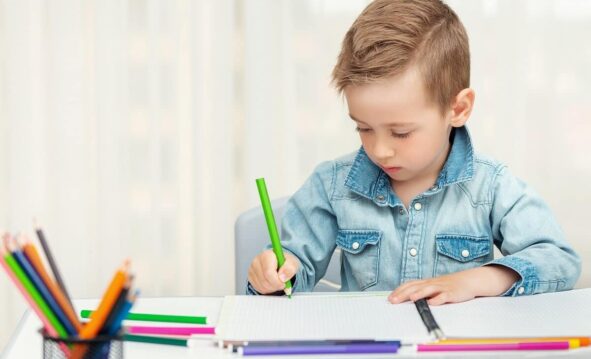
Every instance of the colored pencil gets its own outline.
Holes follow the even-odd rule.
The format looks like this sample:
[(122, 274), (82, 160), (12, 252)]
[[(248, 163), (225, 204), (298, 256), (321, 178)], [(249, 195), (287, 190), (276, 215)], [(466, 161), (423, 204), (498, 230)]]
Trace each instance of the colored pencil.
[(286, 355), (309, 354), (363, 354), (386, 353), (397, 353), (400, 346), (399, 344), (380, 344), (372, 343), (370, 344), (359, 344), (337, 345), (304, 345), (282, 346), (259, 346), (251, 345), (238, 348), (238, 353), (243, 356), (258, 355)]
[(108, 315), (111, 311), (127, 279), (127, 271), (128, 263), (127, 263), (117, 271), (106, 291), (96, 311), (91, 315), (90, 320), (83, 328), (79, 336), (83, 339), (90, 339), (96, 336), (103, 326)]
[[(264, 178), (255, 179), (261, 203), (268, 229), (272, 245), (273, 251), (276, 256), (278, 264), (278, 268), (280, 268), (284, 265), (285, 259), (281, 244), (279, 235), (274, 217), (272, 208)], [(291, 299), (292, 289), (291, 280), (287, 280), (285, 283), (284, 293)]]
[(139, 294), (139, 290), (137, 290), (127, 298), (122, 307), (120, 312), (118, 313), (114, 323), (112, 327), (108, 329), (110, 335), (116, 335), (121, 330), (122, 324), (125, 318), (129, 313), (136, 299)]
[(143, 335), (125, 334), (122, 340), (127, 341), (144, 343), (155, 344), (170, 345), (177, 346), (188, 346), (189, 340), (185, 339), (171, 338), (152, 336)]
[(27, 276), (41, 295), (45, 302), (63, 326), (69, 336), (77, 334), (76, 330), (57, 303), (41, 279), (20, 249), (15, 249), (12, 254), (23, 271)]
[(113, 328), (121, 310), (123, 310), (125, 303), (127, 299), (131, 284), (132, 280), (131, 274), (127, 279), (125, 284), (118, 297), (102, 328), (99, 334), (106, 334), (110, 332)]
[(569, 349), (569, 341), (561, 341), (559, 342), (530, 342), (508, 343), (475, 344), (421, 344), (417, 345), (417, 352), (440, 352), (463, 351), (506, 351), (539, 350), (565, 350)]
[(71, 297), (68, 292), (65, 285), (60, 272), (54, 259), (51, 251), (44, 234), (41, 228), (35, 224), (37, 236), (44, 252), (47, 260), (49, 264), (54, 277), (57, 283), (61, 289), (70, 305), (72, 308), (74, 307), (71, 301)]
[(8, 247), (9, 237), (5, 237), (5, 242), (4, 240), (5, 248), (4, 261), (29, 295), (39, 308), (43, 315), (55, 330), (58, 336), (64, 338), (68, 336), (67, 332), (51, 310), (40, 294), (20, 266), (12, 254), (8, 252), (11, 248)]
[[(46, 332), (50, 335), (54, 337), (58, 337), (58, 333), (53, 325), (43, 313), (40, 308), (27, 291), (24, 287), (22, 283), (18, 280), (15, 274), (8, 265), (5, 260), (5, 257), (7, 253), (3, 244), (0, 244), (0, 264), (3, 268), (11, 280), (21, 293), (33, 311), (41, 321)], [(60, 348), (68, 358), (70, 352), (68, 347), (64, 343), (60, 343)]]
[(22, 247), (24, 254), (43, 281), (65, 314), (76, 330), (76, 334), (81, 330), (82, 326), (75, 313), (74, 308), (70, 306), (70, 302), (65, 296), (59, 287), (48, 274), (43, 264), (40, 256), (35, 246), (28, 240), (27, 240)]
[[(207, 317), (201, 316), (187, 316), (177, 315), (159, 314), (137, 313), (129, 313), (125, 319), (125, 320), (142, 321), (162, 322), (173, 323), (196, 324), (207, 324)], [(81, 310), (80, 315), (83, 318), (89, 318), (95, 311), (89, 310)]]
[(560, 342), (565, 341), (569, 342), (569, 349), (575, 349), (580, 347), (589, 346), (589, 338), (573, 338), (565, 337), (535, 338), (530, 338), (449, 338), (430, 344), (437, 345), (460, 344), (478, 344), (501, 343), (537, 342)]
[(215, 327), (172, 327), (150, 326), (130, 326), (126, 328), (127, 333), (132, 334), (140, 334), (163, 335), (179, 335), (188, 336), (196, 334), (215, 334)]

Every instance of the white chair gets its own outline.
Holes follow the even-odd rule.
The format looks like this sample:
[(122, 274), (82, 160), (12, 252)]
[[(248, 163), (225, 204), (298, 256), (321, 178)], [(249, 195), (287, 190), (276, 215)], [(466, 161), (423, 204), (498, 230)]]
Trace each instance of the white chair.
[[(235, 288), (236, 294), (245, 294), (249, 267), (251, 262), (270, 242), (267, 226), (265, 222), (264, 215), (261, 206), (246, 211), (239, 216), (235, 223), (235, 275), (236, 281)], [(314, 289), (314, 291), (338, 291), (340, 288), (340, 250), (337, 249), (333, 254), (326, 273), (323, 279), (321, 279)], [(281, 220), (288, 198), (285, 197), (271, 201), (278, 230), (281, 231)]]

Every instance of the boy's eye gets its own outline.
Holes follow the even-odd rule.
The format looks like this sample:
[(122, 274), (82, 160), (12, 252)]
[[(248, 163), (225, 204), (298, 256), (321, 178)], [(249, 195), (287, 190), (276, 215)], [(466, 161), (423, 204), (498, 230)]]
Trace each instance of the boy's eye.
[(357, 127), (354, 129), (358, 132), (368, 132), (372, 130), (368, 128), (363, 128)]
[(391, 133), (393, 137), (400, 138), (405, 138), (410, 137), (408, 136), (412, 133), (411, 132), (403, 133), (397, 133), (393, 131), (391, 132), (393, 133)]

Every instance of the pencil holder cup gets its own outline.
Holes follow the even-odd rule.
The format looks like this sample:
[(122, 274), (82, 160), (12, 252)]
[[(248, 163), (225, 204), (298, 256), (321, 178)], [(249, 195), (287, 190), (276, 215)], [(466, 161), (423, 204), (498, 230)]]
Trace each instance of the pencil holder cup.
[(68, 359), (72, 358), (79, 359), (122, 359), (124, 352), (122, 337), (118, 336), (99, 336), (92, 339), (66, 338), (58, 338), (48, 335), (43, 328), (39, 330), (43, 338), (43, 359)]

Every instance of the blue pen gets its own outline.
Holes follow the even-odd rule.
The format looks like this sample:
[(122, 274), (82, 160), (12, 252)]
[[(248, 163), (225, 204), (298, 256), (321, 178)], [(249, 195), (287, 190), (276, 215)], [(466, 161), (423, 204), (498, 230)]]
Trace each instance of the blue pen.
[(76, 330), (63, 311), (51, 294), (43, 281), (39, 276), (32, 266), (29, 261), (21, 250), (15, 250), (13, 253), (15, 259), (32, 282), (50, 308), (54, 313), (66, 331), (70, 336), (77, 336)]

